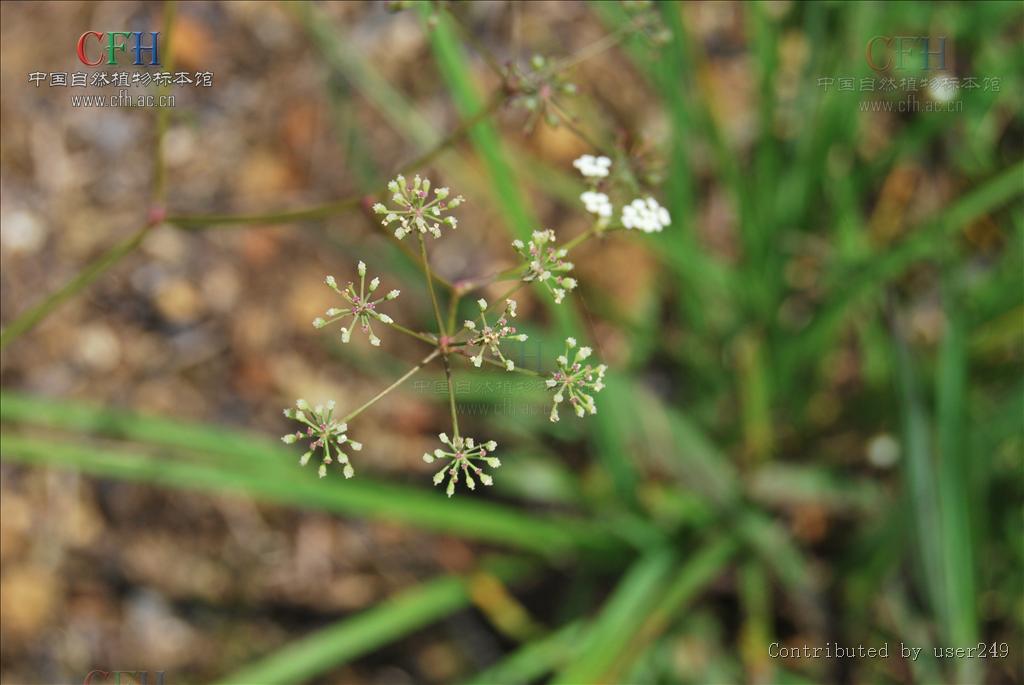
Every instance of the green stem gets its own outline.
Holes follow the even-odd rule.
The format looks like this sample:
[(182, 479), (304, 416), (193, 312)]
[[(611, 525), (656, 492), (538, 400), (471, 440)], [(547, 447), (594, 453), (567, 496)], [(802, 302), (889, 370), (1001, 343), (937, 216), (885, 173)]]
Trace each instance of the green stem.
[(400, 385), (426, 365), (435, 359), (441, 353), (439, 348), (433, 351), (416, 365), (376, 395), (342, 419), (343, 424), (349, 422)]
[(436, 338), (428, 334), (420, 333), (399, 324), (393, 322), (391, 323), (386, 323), (386, 325), (407, 335), (415, 338), (433, 346), (437, 346), (438, 342)]
[(458, 290), (454, 290), (450, 298), (448, 310), (447, 323), (447, 330), (454, 330), (456, 317), (459, 303), (461, 299), (461, 292)]
[(281, 211), (259, 214), (237, 215), (191, 215), (171, 216), (165, 221), (184, 229), (201, 228), (221, 226), (232, 226), (244, 224), (272, 224), (326, 218), (357, 207), (360, 203), (362, 198), (357, 195), (328, 203), (302, 209)]
[(594, 150), (610, 157), (614, 154), (613, 149), (601, 144), (580, 128), (576, 123), (576, 118), (568, 112), (552, 99), (548, 104), (560, 118), (561, 122), (568, 130)]
[(60, 305), (87, 287), (123, 258), (138, 248), (152, 226), (147, 224), (143, 228), (111, 248), (68, 282), (65, 286), (48, 296), (41, 302), (15, 319), (0, 335), (0, 349), (34, 327)]
[[(526, 375), (537, 377), (544, 377), (545, 374), (526, 368), (517, 366), (512, 369), (511, 373), (520, 373)], [(506, 370), (504, 363), (492, 358), (484, 356), (483, 362), (497, 367)], [(460, 350), (458, 354), (464, 358), (471, 356), (467, 350)]]
[(455, 438), (460, 437), (460, 433), (456, 409), (455, 390), (454, 390), (452, 373), (448, 354), (443, 354), (442, 359), (446, 377), (451, 417), (453, 428), (453, 433)]
[(598, 233), (599, 231), (597, 222), (590, 229), (572, 239), (562, 246), (565, 250), (570, 251)]
[(444, 321), (441, 315), (439, 305), (433, 285), (432, 271), (429, 264), (425, 241), (422, 234), (418, 234), (418, 238), (420, 247), (420, 254), (425, 278), (427, 282), (429, 292), (431, 299), (440, 336), (446, 336), (446, 329)]
[[(326, 218), (359, 207), (364, 196), (351, 196), (327, 203), (302, 209), (278, 211), (261, 214), (181, 215), (168, 217), (167, 222), (186, 229), (220, 226), (226, 227), (244, 224), (269, 224)], [(398, 173), (408, 173), (428, 164), (459, 140), (464, 137), (470, 128), (492, 114), (504, 101), (504, 97), (499, 94), (495, 95), (486, 107), (465, 121), (432, 149), (403, 166)]]
[(498, 79), (504, 84), (506, 77), (505, 72), (496, 56), (493, 53), (484, 43), (477, 38), (475, 31), (465, 26), (457, 15), (446, 5), (442, 5), (443, 9), (452, 21), (453, 25), (466, 43), (479, 53), (487, 65)]
[(527, 281), (519, 281), (488, 306), (483, 312), (486, 313), (498, 306), (526, 285)]
[[(431, 299), (440, 336), (447, 337), (445, 322), (442, 318), (438, 301), (433, 286), (432, 271), (429, 264), (425, 241), (422, 234), (418, 234), (423, 269)], [(450, 363), (447, 350), (447, 340), (444, 345), (440, 346), (437, 351), (441, 353), (446, 378), (454, 436), (458, 438), (460, 434), (457, 417), (454, 388)]]
[(562, 72), (611, 48), (620, 42), (628, 35), (638, 29), (635, 21), (622, 26), (615, 31), (583, 47), (575, 54), (553, 63), (548, 67), (545, 73), (551, 75)]

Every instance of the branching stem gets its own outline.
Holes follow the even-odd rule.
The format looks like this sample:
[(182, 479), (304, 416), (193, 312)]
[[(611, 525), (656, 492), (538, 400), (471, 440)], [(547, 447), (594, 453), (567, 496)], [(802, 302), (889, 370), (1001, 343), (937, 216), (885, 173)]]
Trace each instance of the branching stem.
[(440, 348), (434, 350), (416, 365), (380, 392), (365, 403), (344, 417), (341, 422), (346, 423), (353, 419), (396, 388), (426, 365), (438, 357), (441, 353)]

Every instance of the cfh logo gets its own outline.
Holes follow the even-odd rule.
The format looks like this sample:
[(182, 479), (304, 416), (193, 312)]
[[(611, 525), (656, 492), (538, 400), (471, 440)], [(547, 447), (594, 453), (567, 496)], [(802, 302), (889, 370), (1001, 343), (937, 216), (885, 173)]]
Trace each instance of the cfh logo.
[[(133, 65), (160, 66), (158, 47), (159, 39), (159, 32), (148, 32), (149, 45), (146, 45), (146, 32), (113, 31), (109, 32), (87, 31), (80, 36), (77, 43), (77, 54), (80, 61), (87, 66), (96, 66), (104, 62), (104, 53), (106, 57), (105, 65), (118, 65), (118, 53), (128, 53), (130, 49), (134, 57)], [(143, 54), (148, 54), (149, 60), (147, 65), (143, 60)], [(89, 54), (96, 55), (95, 59), (90, 59)]]
[(868, 41), (866, 47), (866, 61), (871, 68), (876, 71), (911, 69), (919, 68), (925, 71), (936, 70), (946, 70), (947, 58), (947, 36), (904, 36), (875, 36)]
[[(86, 675), (83, 685), (164, 685), (165, 671), (123, 670), (107, 671), (96, 669)], [(151, 673), (154, 677), (151, 682), (150, 678)]]

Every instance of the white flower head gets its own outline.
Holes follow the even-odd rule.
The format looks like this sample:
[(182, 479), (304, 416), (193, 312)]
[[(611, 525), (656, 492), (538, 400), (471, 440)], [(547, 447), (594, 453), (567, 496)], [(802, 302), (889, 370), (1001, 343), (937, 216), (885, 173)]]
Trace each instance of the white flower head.
[(446, 494), (450, 498), (455, 492), (456, 486), (461, 478), (470, 490), (474, 490), (476, 486), (476, 478), (484, 485), (489, 486), (493, 484), (493, 477), (484, 471), (476, 461), (495, 469), (501, 465), (500, 460), (490, 455), (498, 446), (494, 440), (480, 443), (471, 438), (464, 438), (458, 435), (450, 439), (444, 433), (439, 437), (449, 450), (439, 448), (423, 454), (423, 460), (428, 463), (441, 459), (450, 460), (433, 476), (433, 483), (438, 486), (447, 478)]
[(637, 198), (623, 208), (621, 218), (622, 225), (627, 229), (637, 229), (647, 233), (659, 232), (671, 223), (669, 212), (652, 197)]
[(480, 316), (481, 326), (479, 327), (472, 321), (465, 321), (465, 327), (475, 334), (468, 340), (467, 346), (478, 348), (478, 352), (469, 359), (477, 367), (482, 366), (485, 352), (489, 351), (494, 356), (502, 363), (507, 371), (513, 371), (515, 367), (514, 362), (503, 354), (500, 345), (501, 341), (514, 341), (523, 342), (528, 339), (527, 334), (517, 333), (517, 328), (509, 323), (510, 319), (515, 318), (517, 306), (515, 300), (507, 299), (504, 311), (492, 325), (487, 321), (486, 314), (488, 307), (486, 300), (481, 298), (478, 302), (481, 310)]
[(396, 206), (390, 208), (379, 202), (373, 206), (373, 212), (384, 216), (382, 223), (385, 227), (390, 227), (397, 223), (394, 233), (399, 240), (416, 230), (421, 234), (430, 234), (436, 238), (440, 238), (442, 227), (457, 228), (457, 219), (453, 216), (445, 216), (446, 212), (456, 208), (464, 202), (463, 196), (449, 198), (450, 190), (444, 187), (435, 189), (432, 198), (430, 194), (431, 180), (416, 175), (410, 185), (404, 176), (400, 175), (388, 184), (388, 189), (392, 194), (391, 200)]
[(380, 278), (374, 277), (366, 288), (366, 266), (361, 260), (357, 268), (360, 278), (358, 293), (353, 283), (349, 282), (344, 289), (339, 288), (334, 276), (327, 276), (325, 282), (333, 290), (344, 298), (349, 306), (345, 308), (331, 308), (326, 313), (327, 318), (317, 317), (312, 324), (317, 328), (322, 328), (341, 319), (352, 318), (341, 331), (342, 343), (350, 342), (352, 330), (358, 325), (361, 331), (368, 336), (370, 343), (375, 346), (380, 346), (380, 340), (372, 330), (371, 320), (375, 319), (386, 324), (393, 324), (392, 318), (386, 314), (378, 312), (376, 308), (383, 302), (393, 300), (399, 296), (399, 290), (393, 290), (378, 299), (371, 296), (380, 285)]
[(593, 191), (587, 191), (581, 194), (580, 198), (584, 205), (587, 212), (594, 214), (602, 218), (610, 218), (613, 212), (613, 208), (609, 197), (604, 193)]
[(354, 470), (344, 449), (346, 445), (348, 449), (358, 451), (362, 449), (362, 444), (347, 437), (348, 425), (334, 419), (335, 404), (333, 400), (322, 406), (310, 407), (306, 401), (301, 399), (296, 402), (297, 409), (288, 408), (283, 411), (285, 416), (304, 424), (304, 429), (282, 436), (282, 441), (289, 445), (301, 440), (309, 440), (308, 449), (300, 458), (300, 464), (304, 466), (315, 456), (321, 461), (317, 472), (321, 478), (326, 475), (328, 464), (337, 463), (341, 468), (345, 478), (351, 478), (354, 474)]
[(567, 275), (575, 265), (565, 260), (567, 249), (555, 247), (555, 231), (548, 229), (533, 232), (531, 240), (524, 245), (521, 241), (514, 241), (513, 246), (528, 266), (522, 279), (527, 282), (540, 281), (552, 294), (556, 303), (561, 303), (567, 291), (573, 290), (576, 286), (576, 280)]
[(573, 166), (577, 168), (584, 177), (591, 178), (603, 178), (608, 176), (611, 165), (611, 160), (605, 156), (596, 156), (588, 154), (584, 154), (573, 162)]
[(557, 361), (558, 369), (544, 382), (547, 388), (555, 391), (549, 420), (556, 423), (559, 419), (559, 405), (567, 400), (578, 417), (583, 417), (588, 414), (595, 414), (597, 410), (593, 395), (604, 388), (603, 380), (607, 367), (602, 364), (595, 367), (589, 364), (582, 363), (592, 354), (591, 348), (586, 346), (579, 348), (570, 362), (570, 351), (576, 348), (576, 340), (568, 337), (564, 354), (558, 356)]

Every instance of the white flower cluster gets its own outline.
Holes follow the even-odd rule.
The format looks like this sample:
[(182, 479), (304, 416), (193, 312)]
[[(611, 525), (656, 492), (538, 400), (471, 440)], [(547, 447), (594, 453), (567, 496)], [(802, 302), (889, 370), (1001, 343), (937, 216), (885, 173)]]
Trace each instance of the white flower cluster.
[(527, 270), (523, 277), (523, 281), (530, 282), (536, 280), (542, 282), (552, 294), (556, 303), (561, 303), (567, 291), (573, 290), (577, 284), (576, 280), (566, 275), (575, 266), (564, 259), (568, 253), (566, 249), (555, 247), (555, 234), (553, 230), (533, 231), (531, 240), (525, 244), (520, 240), (513, 241), (514, 248), (527, 263)]
[(569, 359), (570, 350), (576, 347), (577, 341), (571, 337), (566, 339), (565, 353), (557, 358), (558, 369), (545, 381), (547, 388), (556, 390), (549, 419), (556, 423), (559, 419), (558, 406), (567, 398), (577, 416), (583, 418), (587, 413), (594, 414), (598, 411), (592, 394), (601, 391), (604, 386), (603, 381), (607, 368), (603, 363), (595, 367), (583, 363), (593, 353), (590, 347), (581, 347), (577, 350), (571, 363)]
[(438, 459), (447, 459), (451, 460), (433, 477), (434, 484), (439, 485), (448, 476), (446, 492), (449, 498), (453, 495), (461, 472), (470, 491), (475, 489), (475, 482), (472, 476), (476, 475), (485, 486), (493, 485), (493, 478), (473, 461), (481, 461), (491, 468), (501, 467), (499, 458), (487, 455), (496, 449), (497, 443), (492, 440), (485, 443), (476, 443), (473, 438), (463, 438), (457, 435), (450, 440), (446, 433), (440, 433), (439, 438), (451, 451), (438, 448), (432, 453), (428, 452), (423, 454), (423, 460), (429, 464)]
[(611, 164), (611, 160), (605, 156), (597, 156), (584, 154), (573, 162), (573, 166), (577, 168), (584, 177), (593, 178), (603, 178), (608, 176)]
[(388, 189), (392, 194), (392, 201), (399, 207), (390, 208), (381, 203), (374, 204), (372, 210), (378, 214), (385, 215), (381, 223), (388, 228), (397, 221), (398, 225), (394, 232), (395, 238), (402, 239), (410, 232), (417, 231), (421, 234), (429, 233), (436, 238), (441, 237), (441, 226), (447, 226), (454, 230), (457, 226), (457, 219), (452, 216), (444, 216), (444, 212), (457, 208), (464, 200), (461, 195), (448, 200), (450, 193), (447, 187), (435, 188), (433, 200), (429, 198), (431, 181), (416, 174), (410, 186), (403, 175), (399, 175), (388, 184)]
[(341, 448), (347, 444), (353, 450), (358, 451), (362, 449), (362, 444), (347, 438), (347, 424), (333, 420), (335, 404), (333, 400), (327, 403), (326, 407), (322, 405), (311, 407), (304, 399), (298, 399), (295, 409), (284, 409), (284, 416), (305, 424), (306, 429), (284, 435), (281, 440), (287, 444), (292, 444), (302, 439), (310, 439), (309, 448), (300, 458), (300, 464), (305, 466), (317, 451), (321, 454), (318, 474), (321, 479), (326, 476), (328, 465), (335, 462), (342, 466), (344, 478), (351, 478), (355, 473), (347, 455)]
[[(607, 194), (597, 189), (602, 184), (600, 180), (610, 175), (611, 160), (604, 156), (583, 155), (572, 163), (588, 180), (591, 188), (581, 194), (580, 198), (587, 212), (597, 215), (601, 226), (606, 225), (608, 220), (615, 212), (612, 202)], [(635, 199), (622, 208), (620, 222), (625, 229), (637, 229), (647, 233), (660, 232), (671, 223), (670, 213), (651, 197)]]
[(488, 350), (503, 363), (507, 371), (513, 371), (515, 367), (514, 362), (504, 356), (500, 348), (500, 341), (505, 340), (512, 340), (522, 342), (528, 339), (527, 334), (516, 334), (516, 327), (509, 325), (509, 319), (516, 317), (517, 304), (515, 300), (507, 299), (505, 309), (492, 327), (488, 322), (485, 313), (488, 308), (488, 303), (482, 298), (477, 301), (481, 311), (480, 316), (482, 327), (478, 329), (474, 321), (468, 320), (464, 322), (464, 327), (473, 333), (467, 345), (479, 347), (478, 353), (470, 359), (477, 368), (482, 365), (484, 353)]
[(584, 204), (586, 211), (604, 218), (612, 217), (613, 209), (610, 199), (605, 193), (594, 191), (585, 191), (580, 197)]
[(391, 290), (384, 296), (374, 299), (371, 296), (380, 285), (380, 278), (374, 277), (367, 286), (365, 282), (366, 268), (365, 262), (360, 261), (357, 268), (360, 278), (360, 286), (358, 294), (350, 281), (344, 290), (340, 289), (335, 278), (329, 275), (325, 278), (325, 283), (348, 302), (350, 307), (344, 309), (332, 308), (326, 312), (327, 319), (318, 316), (313, 322), (314, 327), (322, 328), (343, 318), (351, 316), (352, 320), (347, 327), (342, 328), (341, 337), (343, 344), (350, 341), (352, 331), (358, 323), (363, 333), (367, 334), (372, 345), (379, 346), (381, 341), (374, 333), (370, 324), (371, 319), (376, 319), (385, 324), (392, 324), (393, 320), (390, 316), (376, 311), (376, 306), (383, 302), (396, 299), (400, 294), (399, 289)]
[(665, 227), (670, 225), (671, 219), (668, 211), (663, 207), (651, 196), (644, 199), (637, 198), (623, 208), (621, 222), (626, 229), (637, 229), (647, 233), (660, 232)]

